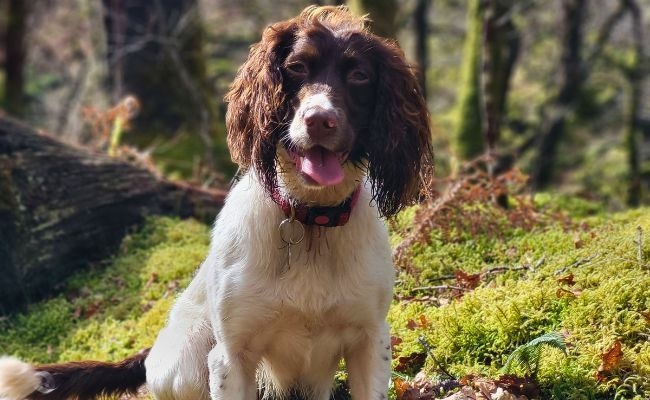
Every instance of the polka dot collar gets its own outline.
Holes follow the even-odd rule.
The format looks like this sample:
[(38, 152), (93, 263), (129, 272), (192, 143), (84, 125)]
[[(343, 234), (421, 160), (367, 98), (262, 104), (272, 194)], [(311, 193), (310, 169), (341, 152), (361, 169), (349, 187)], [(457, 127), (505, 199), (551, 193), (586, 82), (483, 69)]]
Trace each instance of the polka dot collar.
[(295, 203), (281, 194), (278, 190), (274, 190), (271, 197), (280, 207), (288, 218), (292, 217), (304, 225), (311, 225), (329, 227), (343, 226), (348, 222), (352, 210), (358, 199), (360, 191), (360, 186), (357, 186), (353, 194), (340, 204), (335, 206), (309, 206), (303, 203)]

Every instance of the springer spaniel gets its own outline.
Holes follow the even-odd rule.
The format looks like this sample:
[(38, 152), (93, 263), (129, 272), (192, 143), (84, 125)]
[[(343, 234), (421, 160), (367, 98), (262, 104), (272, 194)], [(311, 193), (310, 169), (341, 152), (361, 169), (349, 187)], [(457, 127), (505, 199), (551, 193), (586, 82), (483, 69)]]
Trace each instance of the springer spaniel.
[(415, 77), (397, 44), (369, 33), (365, 19), (354, 17), (343, 7), (307, 7), (298, 17), (268, 26), (239, 71), (225, 99), (230, 103), (227, 115), (228, 143), (233, 159), (247, 171), (231, 191), (215, 223), (209, 254), (188, 288), (178, 298), (152, 349), (118, 363), (78, 362), (33, 367), (8, 357), (0, 365), (0, 397), (10, 399), (90, 398), (99, 394), (133, 390), (145, 381), (157, 400), (255, 400), (259, 390), (276, 397), (298, 394), (314, 399), (329, 400), (334, 374), (342, 357), (345, 361), (351, 393), (355, 400), (386, 400), (391, 360), (389, 329), (385, 319), (392, 296), (394, 273), (387, 230), (380, 217), (389, 217), (414, 201), (432, 167), (428, 113)]

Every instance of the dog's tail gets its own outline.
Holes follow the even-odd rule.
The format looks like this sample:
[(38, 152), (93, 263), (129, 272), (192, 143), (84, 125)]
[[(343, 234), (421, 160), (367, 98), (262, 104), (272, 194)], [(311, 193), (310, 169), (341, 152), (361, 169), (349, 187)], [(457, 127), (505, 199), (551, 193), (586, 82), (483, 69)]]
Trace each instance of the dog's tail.
[(71, 399), (86, 400), (105, 395), (119, 395), (127, 393), (135, 393), (146, 381), (146, 372), (144, 362), (150, 350), (146, 349), (133, 356), (116, 363), (88, 361), (38, 365), (33, 366), (12, 357), (0, 357), (0, 400), (56, 400)]

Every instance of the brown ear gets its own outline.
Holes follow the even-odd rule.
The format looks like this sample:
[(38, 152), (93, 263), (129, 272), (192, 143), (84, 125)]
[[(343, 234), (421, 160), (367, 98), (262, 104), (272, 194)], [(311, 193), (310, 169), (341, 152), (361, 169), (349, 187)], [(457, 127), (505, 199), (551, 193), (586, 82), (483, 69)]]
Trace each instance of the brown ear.
[(423, 186), (431, 178), (433, 167), (433, 154), (431, 149), (430, 116), (413, 70), (408, 64), (401, 49), (392, 42), (375, 37), (377, 44), (372, 51), (378, 66), (377, 98), (372, 124), (369, 131), (370, 139), (365, 145), (368, 162), (368, 175), (372, 183), (373, 197), (381, 214), (388, 217), (393, 215), (416, 200)]
[(240, 68), (225, 98), (229, 104), (226, 115), (227, 139), (232, 159), (242, 167), (247, 168), (252, 166), (257, 169), (265, 184), (275, 186), (275, 155), (278, 132), (288, 112), (288, 108), (282, 88), (281, 64), (291, 45), (297, 25), (292, 20), (268, 26), (264, 31), (260, 42), (252, 46), (247, 60)]

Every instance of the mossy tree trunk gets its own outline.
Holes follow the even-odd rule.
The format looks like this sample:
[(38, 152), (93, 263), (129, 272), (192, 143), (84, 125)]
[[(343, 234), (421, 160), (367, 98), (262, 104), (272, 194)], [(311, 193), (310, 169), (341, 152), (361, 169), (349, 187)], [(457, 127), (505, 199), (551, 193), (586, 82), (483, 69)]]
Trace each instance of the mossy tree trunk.
[(467, 27), (463, 55), (463, 62), (460, 83), (459, 95), (456, 107), (456, 122), (452, 137), (452, 148), (455, 158), (460, 162), (471, 159), (483, 153), (485, 147), (482, 134), (483, 126), (480, 78), (483, 22), (483, 9), (481, 0), (469, 0)]
[[(487, 0), (486, 5), (484, 27), (483, 54), (483, 92), (485, 121), (484, 126), (484, 136), (488, 151), (492, 155), (496, 149), (501, 130), (502, 122), (506, 114), (507, 99), (512, 75), (519, 52), (520, 42), (520, 35), (512, 20), (512, 9), (514, 5), (514, 0)], [(490, 172), (495, 172), (492, 167)]]
[(225, 137), (219, 137), (217, 131), (219, 117), (217, 109), (216, 98), (207, 77), (207, 58), (204, 51), (205, 33), (197, 0), (170, 0), (160, 1), (138, 0), (126, 2), (111, 0), (103, 0), (108, 41), (107, 53), (115, 104), (126, 94), (136, 95), (142, 106), (140, 114), (134, 122), (134, 132), (170, 135), (179, 131), (197, 132), (205, 147), (205, 160), (214, 168), (215, 139), (225, 143)]
[(147, 216), (159, 214), (196, 217), (208, 221), (213, 219), (223, 203), (225, 193), (215, 191), (210, 192), (168, 182), (149, 171), (125, 162), (73, 148), (11, 120), (0, 119), (0, 315), (29, 301), (39, 299), (59, 288), (63, 279), (80, 268), (108, 257), (114, 253), (125, 234), (143, 221)]
[(397, 31), (396, 20), (398, 8), (398, 2), (395, 0), (348, 0), (347, 3), (351, 11), (357, 15), (362, 15), (369, 14), (371, 21), (372, 31), (377, 35), (389, 38), (395, 38)]

